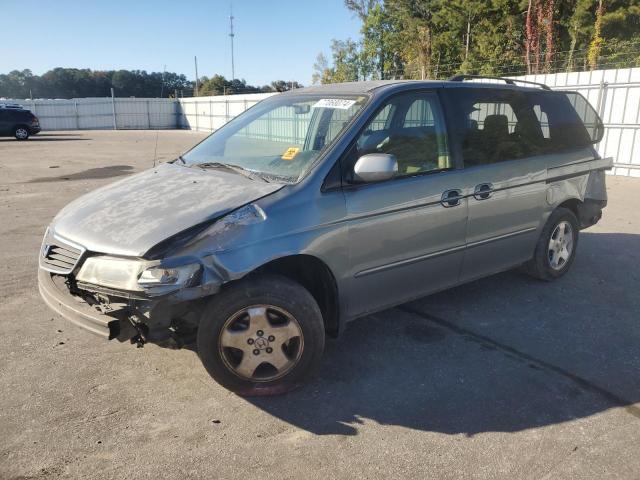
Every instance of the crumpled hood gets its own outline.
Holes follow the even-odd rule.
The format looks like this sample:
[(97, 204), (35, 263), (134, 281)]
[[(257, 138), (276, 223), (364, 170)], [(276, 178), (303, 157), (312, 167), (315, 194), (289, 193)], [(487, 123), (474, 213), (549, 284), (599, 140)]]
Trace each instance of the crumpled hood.
[(214, 169), (205, 170), (164, 163), (157, 167), (126, 178), (76, 199), (61, 210), (54, 220), (52, 226), (56, 234), (80, 244), (90, 251), (127, 256), (141, 256), (152, 247), (167, 238), (195, 225), (218, 216), (280, 189), (283, 185), (248, 179), (241, 175)]

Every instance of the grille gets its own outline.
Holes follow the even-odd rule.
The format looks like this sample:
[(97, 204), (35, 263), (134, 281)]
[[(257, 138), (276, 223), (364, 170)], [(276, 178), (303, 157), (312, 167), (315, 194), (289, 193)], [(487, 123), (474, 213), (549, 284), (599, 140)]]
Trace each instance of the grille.
[(59, 238), (53, 238), (51, 242), (43, 245), (41, 257), (41, 267), (53, 273), (64, 274), (68, 274), (72, 272), (84, 252), (82, 248), (77, 247), (61, 241)]

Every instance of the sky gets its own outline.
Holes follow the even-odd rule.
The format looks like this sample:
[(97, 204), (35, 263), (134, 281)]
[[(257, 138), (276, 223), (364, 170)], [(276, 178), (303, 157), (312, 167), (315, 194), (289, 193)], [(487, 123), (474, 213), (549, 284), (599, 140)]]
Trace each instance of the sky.
[[(198, 57), (198, 75), (210, 77), (217, 73), (231, 78), (231, 60), (229, 30), (230, 0), (193, 0), (188, 2), (137, 0), (39, 0), (0, 0), (0, 73), (28, 69), (38, 75), (56, 67), (90, 68), (94, 70), (135, 69), (154, 71), (166, 70), (184, 74), (190, 79), (194, 78), (194, 56)], [(236, 78), (244, 78), (251, 85), (263, 85), (277, 79), (297, 81), (305, 85), (310, 84), (317, 53), (322, 52), (329, 57), (331, 39), (358, 38), (361, 23), (345, 8), (342, 0), (233, 0), (235, 65)]]

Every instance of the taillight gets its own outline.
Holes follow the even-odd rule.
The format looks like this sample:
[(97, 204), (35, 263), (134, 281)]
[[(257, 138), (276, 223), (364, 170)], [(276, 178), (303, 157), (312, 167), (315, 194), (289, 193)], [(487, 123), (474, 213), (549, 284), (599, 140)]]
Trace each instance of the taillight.
[(32, 121), (31, 119), (31, 123), (33, 126), (37, 126), (39, 125), (39, 121), (37, 117), (33, 116)]

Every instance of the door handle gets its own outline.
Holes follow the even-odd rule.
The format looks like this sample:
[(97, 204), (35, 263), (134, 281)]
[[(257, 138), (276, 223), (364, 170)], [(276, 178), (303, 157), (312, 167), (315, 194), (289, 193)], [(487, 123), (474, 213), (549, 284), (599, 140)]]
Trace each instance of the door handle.
[(441, 200), (441, 204), (445, 207), (452, 207), (460, 205), (460, 201), (464, 198), (460, 189), (452, 189), (450, 190), (446, 190), (442, 195)]
[(477, 200), (484, 200), (490, 198), (493, 192), (493, 185), (490, 183), (483, 183), (475, 186), (473, 197)]

